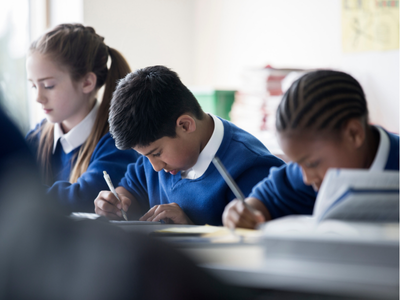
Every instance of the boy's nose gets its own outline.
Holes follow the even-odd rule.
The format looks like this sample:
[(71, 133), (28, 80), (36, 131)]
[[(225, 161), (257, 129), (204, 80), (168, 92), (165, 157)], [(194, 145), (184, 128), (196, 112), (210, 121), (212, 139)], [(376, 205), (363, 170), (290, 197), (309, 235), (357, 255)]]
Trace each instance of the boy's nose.
[(154, 158), (149, 158), (150, 162), (152, 165), (154, 170), (157, 172), (161, 171), (164, 167), (165, 165), (166, 164), (161, 161)]

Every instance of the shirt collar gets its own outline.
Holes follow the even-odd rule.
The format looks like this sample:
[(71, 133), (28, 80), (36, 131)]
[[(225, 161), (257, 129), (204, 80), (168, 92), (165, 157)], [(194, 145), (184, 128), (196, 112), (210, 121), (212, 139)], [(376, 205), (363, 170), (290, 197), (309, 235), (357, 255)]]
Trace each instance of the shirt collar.
[(385, 131), (382, 128), (378, 127), (374, 127), (378, 130), (380, 137), (380, 139), (378, 149), (376, 155), (372, 164), (369, 170), (384, 170), (387, 163), (388, 158), (390, 149), (390, 143), (389, 138)]
[(212, 118), (214, 122), (214, 130), (212, 135), (210, 139), (204, 148), (201, 152), (195, 165), (191, 168), (185, 171), (181, 171), (181, 177), (188, 179), (196, 179), (202, 176), (205, 172), (212, 161), (212, 160), (219, 148), (222, 142), (224, 134), (224, 126), (221, 120), (217, 117), (211, 114), (209, 114)]
[(99, 103), (96, 101), (95, 105), (88, 115), (77, 125), (68, 132), (69, 133), (64, 134), (62, 129), (60, 123), (55, 123), (54, 129), (54, 133), (53, 154), (54, 154), (59, 138), (62, 147), (65, 153), (67, 154), (76, 148), (80, 146), (86, 141), (89, 136), (95, 121), (99, 107)]

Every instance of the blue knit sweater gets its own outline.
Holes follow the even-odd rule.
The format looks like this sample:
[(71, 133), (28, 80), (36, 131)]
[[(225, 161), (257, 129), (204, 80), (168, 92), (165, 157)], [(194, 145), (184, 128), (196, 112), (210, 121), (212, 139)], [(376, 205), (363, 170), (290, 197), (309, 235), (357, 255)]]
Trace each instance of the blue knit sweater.
[[(257, 185), (254, 188), (249, 197), (258, 198), (264, 204), (270, 213), (273, 219), (287, 215), (296, 214), (312, 214), (317, 194), (312, 187), (304, 183), (300, 166), (295, 163), (290, 163), (279, 168), (272, 168), (270, 175)], [(390, 149), (388, 159), (384, 170), (399, 170), (399, 136), (391, 133), (385, 132), (388, 134), (390, 142)]]
[[(53, 178), (51, 185), (48, 188), (48, 192), (52, 198), (57, 199), (63, 205), (67, 207), (69, 211), (94, 212), (94, 200), (101, 190), (108, 190), (108, 187), (103, 177), (103, 171), (107, 171), (115, 186), (120, 181), (126, 171), (127, 165), (136, 161), (140, 154), (133, 150), (128, 150), (122, 151), (117, 149), (114, 141), (108, 132), (99, 141), (92, 155), (86, 172), (79, 177), (76, 183), (72, 184), (68, 181), (72, 168), (76, 161), (76, 155), (79, 151), (80, 147), (76, 148), (68, 154), (65, 154), (59, 140), (55, 151), (51, 158), (51, 162)], [(36, 156), (41, 132), (39, 128), (41, 124), (38, 124), (35, 129), (29, 132), (26, 138), (26, 140)], [(39, 129), (38, 135), (34, 133)]]
[[(210, 165), (202, 176), (194, 180), (181, 178), (180, 172), (175, 175), (161, 171), (155, 172), (149, 160), (143, 156), (138, 159), (136, 164), (129, 165), (126, 175), (119, 184), (131, 193), (144, 209), (160, 204), (177, 203), (195, 224), (221, 225), (223, 211), (227, 203), (234, 199), (233, 194), (213, 164)], [(221, 145), (216, 154), (220, 159), (243, 192), (247, 196), (255, 185), (269, 174), (269, 169), (274, 166), (282, 166), (284, 162), (270, 153), (262, 143), (253, 136), (229, 122), (223, 119), (224, 135)]]

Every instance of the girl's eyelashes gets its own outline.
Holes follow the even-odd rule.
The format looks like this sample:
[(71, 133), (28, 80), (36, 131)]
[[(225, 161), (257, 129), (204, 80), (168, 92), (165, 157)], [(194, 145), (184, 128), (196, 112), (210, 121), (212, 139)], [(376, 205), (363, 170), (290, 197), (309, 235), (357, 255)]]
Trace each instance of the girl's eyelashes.
[[(52, 85), (47, 85), (49, 86), (44, 85), (42, 86), (46, 89), (52, 89), (56, 86), (54, 84)], [(31, 88), (36, 89), (37, 88), (35, 84), (33, 84), (32, 83)]]
[(318, 166), (320, 162), (318, 159), (317, 161), (313, 161), (311, 162), (305, 163), (305, 167), (308, 168), (314, 168)]

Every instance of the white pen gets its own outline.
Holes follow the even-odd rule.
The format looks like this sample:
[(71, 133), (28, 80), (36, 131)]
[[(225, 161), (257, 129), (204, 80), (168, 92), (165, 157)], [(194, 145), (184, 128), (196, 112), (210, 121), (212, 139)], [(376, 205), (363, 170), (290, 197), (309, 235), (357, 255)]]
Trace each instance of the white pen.
[(244, 202), (245, 198), (244, 194), (242, 192), (224, 166), (220, 160), (216, 155), (212, 160), (212, 161), (219, 172), (236, 197), (238, 199)]
[[(116, 192), (111, 180), (110, 177), (106, 171), (103, 171), (104, 177), (108, 186), (110, 190), (115, 196), (119, 201), (121, 204), (122, 206), (122, 203), (117, 193)], [(128, 220), (128, 219), (125, 211), (121, 208), (121, 212), (123, 217), (127, 222)]]

